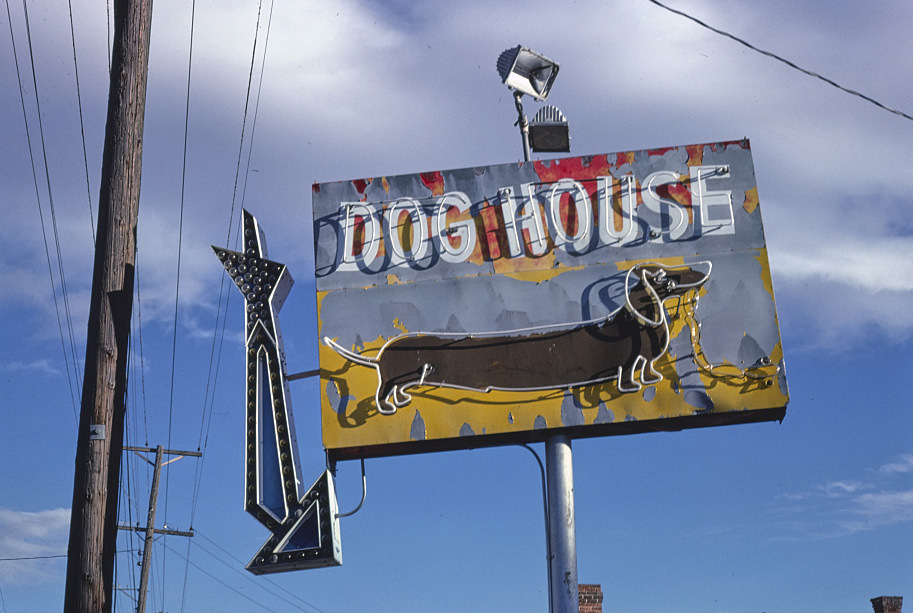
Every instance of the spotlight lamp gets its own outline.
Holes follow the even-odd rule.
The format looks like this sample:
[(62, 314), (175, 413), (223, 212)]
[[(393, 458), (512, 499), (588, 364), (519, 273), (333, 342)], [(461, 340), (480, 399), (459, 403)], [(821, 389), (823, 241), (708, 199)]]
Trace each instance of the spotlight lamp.
[(570, 152), (569, 124), (563, 113), (556, 106), (548, 105), (539, 110), (529, 124), (530, 145), (533, 151), (540, 152)]
[(522, 94), (527, 94), (541, 101), (547, 98), (559, 69), (558, 64), (542, 55), (522, 46), (505, 50), (499, 57), (497, 64), (497, 70), (504, 84)]
[(513, 93), (518, 116), (517, 124), (520, 128), (525, 162), (530, 160), (531, 139), (533, 150), (547, 152), (570, 152), (567, 120), (558, 108), (551, 106), (543, 107), (534, 118), (534, 125), (530, 125), (524, 113), (521, 98), (525, 93), (542, 102), (548, 97), (560, 66), (548, 58), (525, 47), (519, 45), (501, 52), (497, 62), (497, 70), (502, 81)]

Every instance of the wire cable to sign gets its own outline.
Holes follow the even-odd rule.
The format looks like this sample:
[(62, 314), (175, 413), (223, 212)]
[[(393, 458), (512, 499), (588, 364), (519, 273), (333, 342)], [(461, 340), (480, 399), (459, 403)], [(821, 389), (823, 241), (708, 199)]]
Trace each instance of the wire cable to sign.
[(363, 457), (361, 459), (362, 486), (363, 490), (361, 499), (357, 506), (351, 511), (344, 513), (336, 513), (336, 518), (350, 517), (359, 511), (363, 505), (366, 499), (366, 483), (365, 462)]
[[(78, 427), (79, 418), (73, 382), (76, 378), (77, 387), (81, 386), (78, 370), (78, 361), (75, 355), (75, 345), (71, 344), (73, 355), (72, 365), (67, 349), (60, 313), (60, 308), (58, 300), (43, 212), (40, 197), (34, 152), (32, 146), (25, 102), (25, 98), (18, 58), (10, 8), (9, 0), (5, 0), (10, 31), (11, 43), (16, 70), (21, 104), (34, 185), (45, 249), (60, 338), (68, 380), (68, 386), (75, 420)], [(72, 325), (70, 327), (70, 339), (73, 344)], [(28, 41), (31, 56), (31, 38), (29, 34)], [(27, 7), (24, 3), (26, 14), (26, 25), (28, 23)], [(36, 86), (36, 104), (38, 99)], [(34, 73), (34, 62), (32, 66)]]
[(532, 453), (538, 464), (540, 471), (541, 485), (546, 537), (546, 558), (548, 573), (549, 602), (551, 603), (552, 595), (552, 563), (551, 565), (552, 555), (551, 548), (552, 542), (550, 528), (546, 472), (541, 459), (536, 451), (527, 444), (520, 445)]
[(888, 106), (860, 92), (843, 86), (830, 79), (819, 74), (801, 67), (790, 61), (774, 53), (761, 49), (734, 35), (714, 27), (682, 11), (670, 7), (656, 0), (647, 0), (650, 2), (668, 11), (688, 19), (713, 32), (731, 39), (756, 52), (781, 62), (794, 69), (807, 75), (820, 80), (844, 92), (862, 99), (886, 111), (904, 118), (913, 121), (913, 116)]

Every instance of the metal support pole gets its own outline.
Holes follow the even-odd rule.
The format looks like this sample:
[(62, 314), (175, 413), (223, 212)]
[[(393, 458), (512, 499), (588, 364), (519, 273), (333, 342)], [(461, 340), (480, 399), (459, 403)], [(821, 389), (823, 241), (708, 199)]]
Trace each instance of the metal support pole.
[(568, 435), (554, 434), (545, 440), (548, 495), (549, 535), (551, 542), (551, 612), (556, 613), (575, 613), (579, 611), (573, 475), (571, 439)]
[(523, 145), (524, 155), (524, 162), (530, 162), (530, 156), (529, 123), (524, 113), (521, 101), (522, 93), (515, 91), (514, 96), (516, 108), (518, 112), (518, 120), (516, 125), (519, 125)]

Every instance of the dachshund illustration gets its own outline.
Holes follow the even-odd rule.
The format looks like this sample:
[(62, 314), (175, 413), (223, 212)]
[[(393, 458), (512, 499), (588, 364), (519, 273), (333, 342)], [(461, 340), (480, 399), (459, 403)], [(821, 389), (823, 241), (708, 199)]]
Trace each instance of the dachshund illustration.
[(623, 393), (638, 392), (644, 384), (655, 384), (663, 379), (653, 365), (667, 351), (669, 342), (669, 321), (663, 304), (667, 299), (682, 296), (705, 283), (710, 274), (711, 262), (707, 261), (690, 266), (668, 267), (653, 263), (637, 264), (625, 276), (625, 305), (607, 316), (584, 322), (497, 332), (473, 333), (410, 332), (390, 338), (373, 358), (346, 349), (326, 336), (322, 341), (348, 361), (377, 370), (378, 380), (375, 401), (380, 413), (391, 414), (410, 403), (412, 397), (404, 390), (416, 386), (446, 387), (484, 392), (495, 390), (534, 391), (584, 386), (615, 379), (618, 391)]

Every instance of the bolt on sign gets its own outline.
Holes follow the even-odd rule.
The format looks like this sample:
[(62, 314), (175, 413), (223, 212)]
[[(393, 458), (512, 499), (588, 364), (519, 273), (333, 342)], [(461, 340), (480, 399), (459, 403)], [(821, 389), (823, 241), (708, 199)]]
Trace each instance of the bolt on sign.
[(313, 186), (323, 441), (331, 460), (536, 441), (557, 429), (574, 438), (783, 419), (788, 398), (781, 343), (749, 142), (745, 140), (317, 184)]

